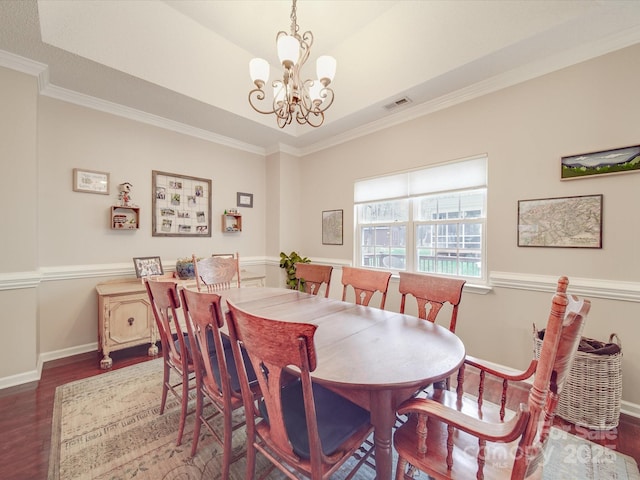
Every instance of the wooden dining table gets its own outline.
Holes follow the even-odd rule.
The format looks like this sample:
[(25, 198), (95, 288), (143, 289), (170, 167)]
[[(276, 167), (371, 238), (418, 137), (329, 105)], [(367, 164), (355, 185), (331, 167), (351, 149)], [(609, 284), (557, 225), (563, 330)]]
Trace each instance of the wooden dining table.
[(314, 338), (317, 357), (317, 368), (311, 374), (313, 380), (343, 395), (370, 412), (374, 432), (376, 479), (391, 480), (393, 468), (392, 443), (392, 429), (395, 422), (397, 406), (425, 386), (448, 377), (462, 364), (465, 354), (464, 345), (458, 337), (447, 329), (427, 321), (411, 316), (286, 289), (265, 287), (232, 289), (219, 292), (223, 299), (252, 314), (284, 321), (311, 323), (318, 326)]

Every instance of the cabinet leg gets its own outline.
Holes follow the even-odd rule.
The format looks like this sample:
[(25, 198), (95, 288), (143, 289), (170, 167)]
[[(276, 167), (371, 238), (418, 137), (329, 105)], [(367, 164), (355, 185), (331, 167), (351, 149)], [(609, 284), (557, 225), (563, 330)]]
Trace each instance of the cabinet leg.
[(113, 362), (111, 358), (108, 354), (105, 354), (104, 358), (100, 361), (100, 367), (103, 369), (108, 369), (112, 367)]
[(148, 356), (157, 356), (159, 352), (157, 345), (154, 343), (155, 344), (151, 344), (148, 350)]

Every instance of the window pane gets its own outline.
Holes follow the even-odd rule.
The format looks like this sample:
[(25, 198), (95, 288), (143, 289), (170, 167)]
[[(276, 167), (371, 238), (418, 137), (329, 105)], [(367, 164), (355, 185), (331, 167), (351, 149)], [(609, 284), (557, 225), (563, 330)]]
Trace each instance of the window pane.
[(385, 268), (397, 270), (404, 270), (406, 267), (406, 225), (381, 225), (373, 227), (361, 227), (361, 236), (362, 244), (359, 250), (362, 252), (361, 265), (376, 268)]
[(485, 203), (486, 191), (487, 190), (483, 189), (469, 192), (465, 192), (460, 195), (460, 209), (463, 213), (465, 218), (481, 218), (485, 217), (484, 207)]
[(358, 223), (375, 223), (404, 222), (408, 221), (408, 210), (409, 200), (401, 200), (363, 204), (358, 206)]

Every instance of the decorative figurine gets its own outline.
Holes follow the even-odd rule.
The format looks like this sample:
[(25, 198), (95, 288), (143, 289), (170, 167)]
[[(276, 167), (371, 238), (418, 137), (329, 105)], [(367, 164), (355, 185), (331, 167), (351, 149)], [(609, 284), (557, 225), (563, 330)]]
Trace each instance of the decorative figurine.
[(131, 206), (131, 197), (130, 195), (133, 185), (128, 182), (124, 182), (126, 183), (119, 184), (119, 198), (121, 206)]

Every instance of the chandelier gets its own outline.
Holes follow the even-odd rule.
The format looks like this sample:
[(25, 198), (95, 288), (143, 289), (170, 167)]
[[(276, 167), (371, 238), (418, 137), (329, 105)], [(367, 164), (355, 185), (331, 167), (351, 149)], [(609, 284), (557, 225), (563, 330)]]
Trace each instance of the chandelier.
[(313, 80), (308, 79), (303, 81), (301, 77), (301, 70), (308, 58), (313, 40), (313, 33), (309, 30), (301, 36), (298, 31), (296, 11), (296, 0), (292, 1), (290, 34), (280, 30), (276, 36), (278, 56), (284, 69), (281, 80), (273, 80), (273, 98), (270, 106), (264, 89), (269, 77), (269, 62), (260, 58), (255, 58), (250, 61), (250, 76), (256, 87), (249, 92), (249, 103), (254, 110), (263, 114), (275, 114), (279, 128), (290, 124), (294, 117), (299, 124), (307, 124), (313, 127), (319, 127), (324, 121), (324, 113), (334, 101), (334, 92), (329, 86), (335, 74), (336, 60), (329, 56), (320, 56), (317, 60), (316, 69), (318, 78)]

